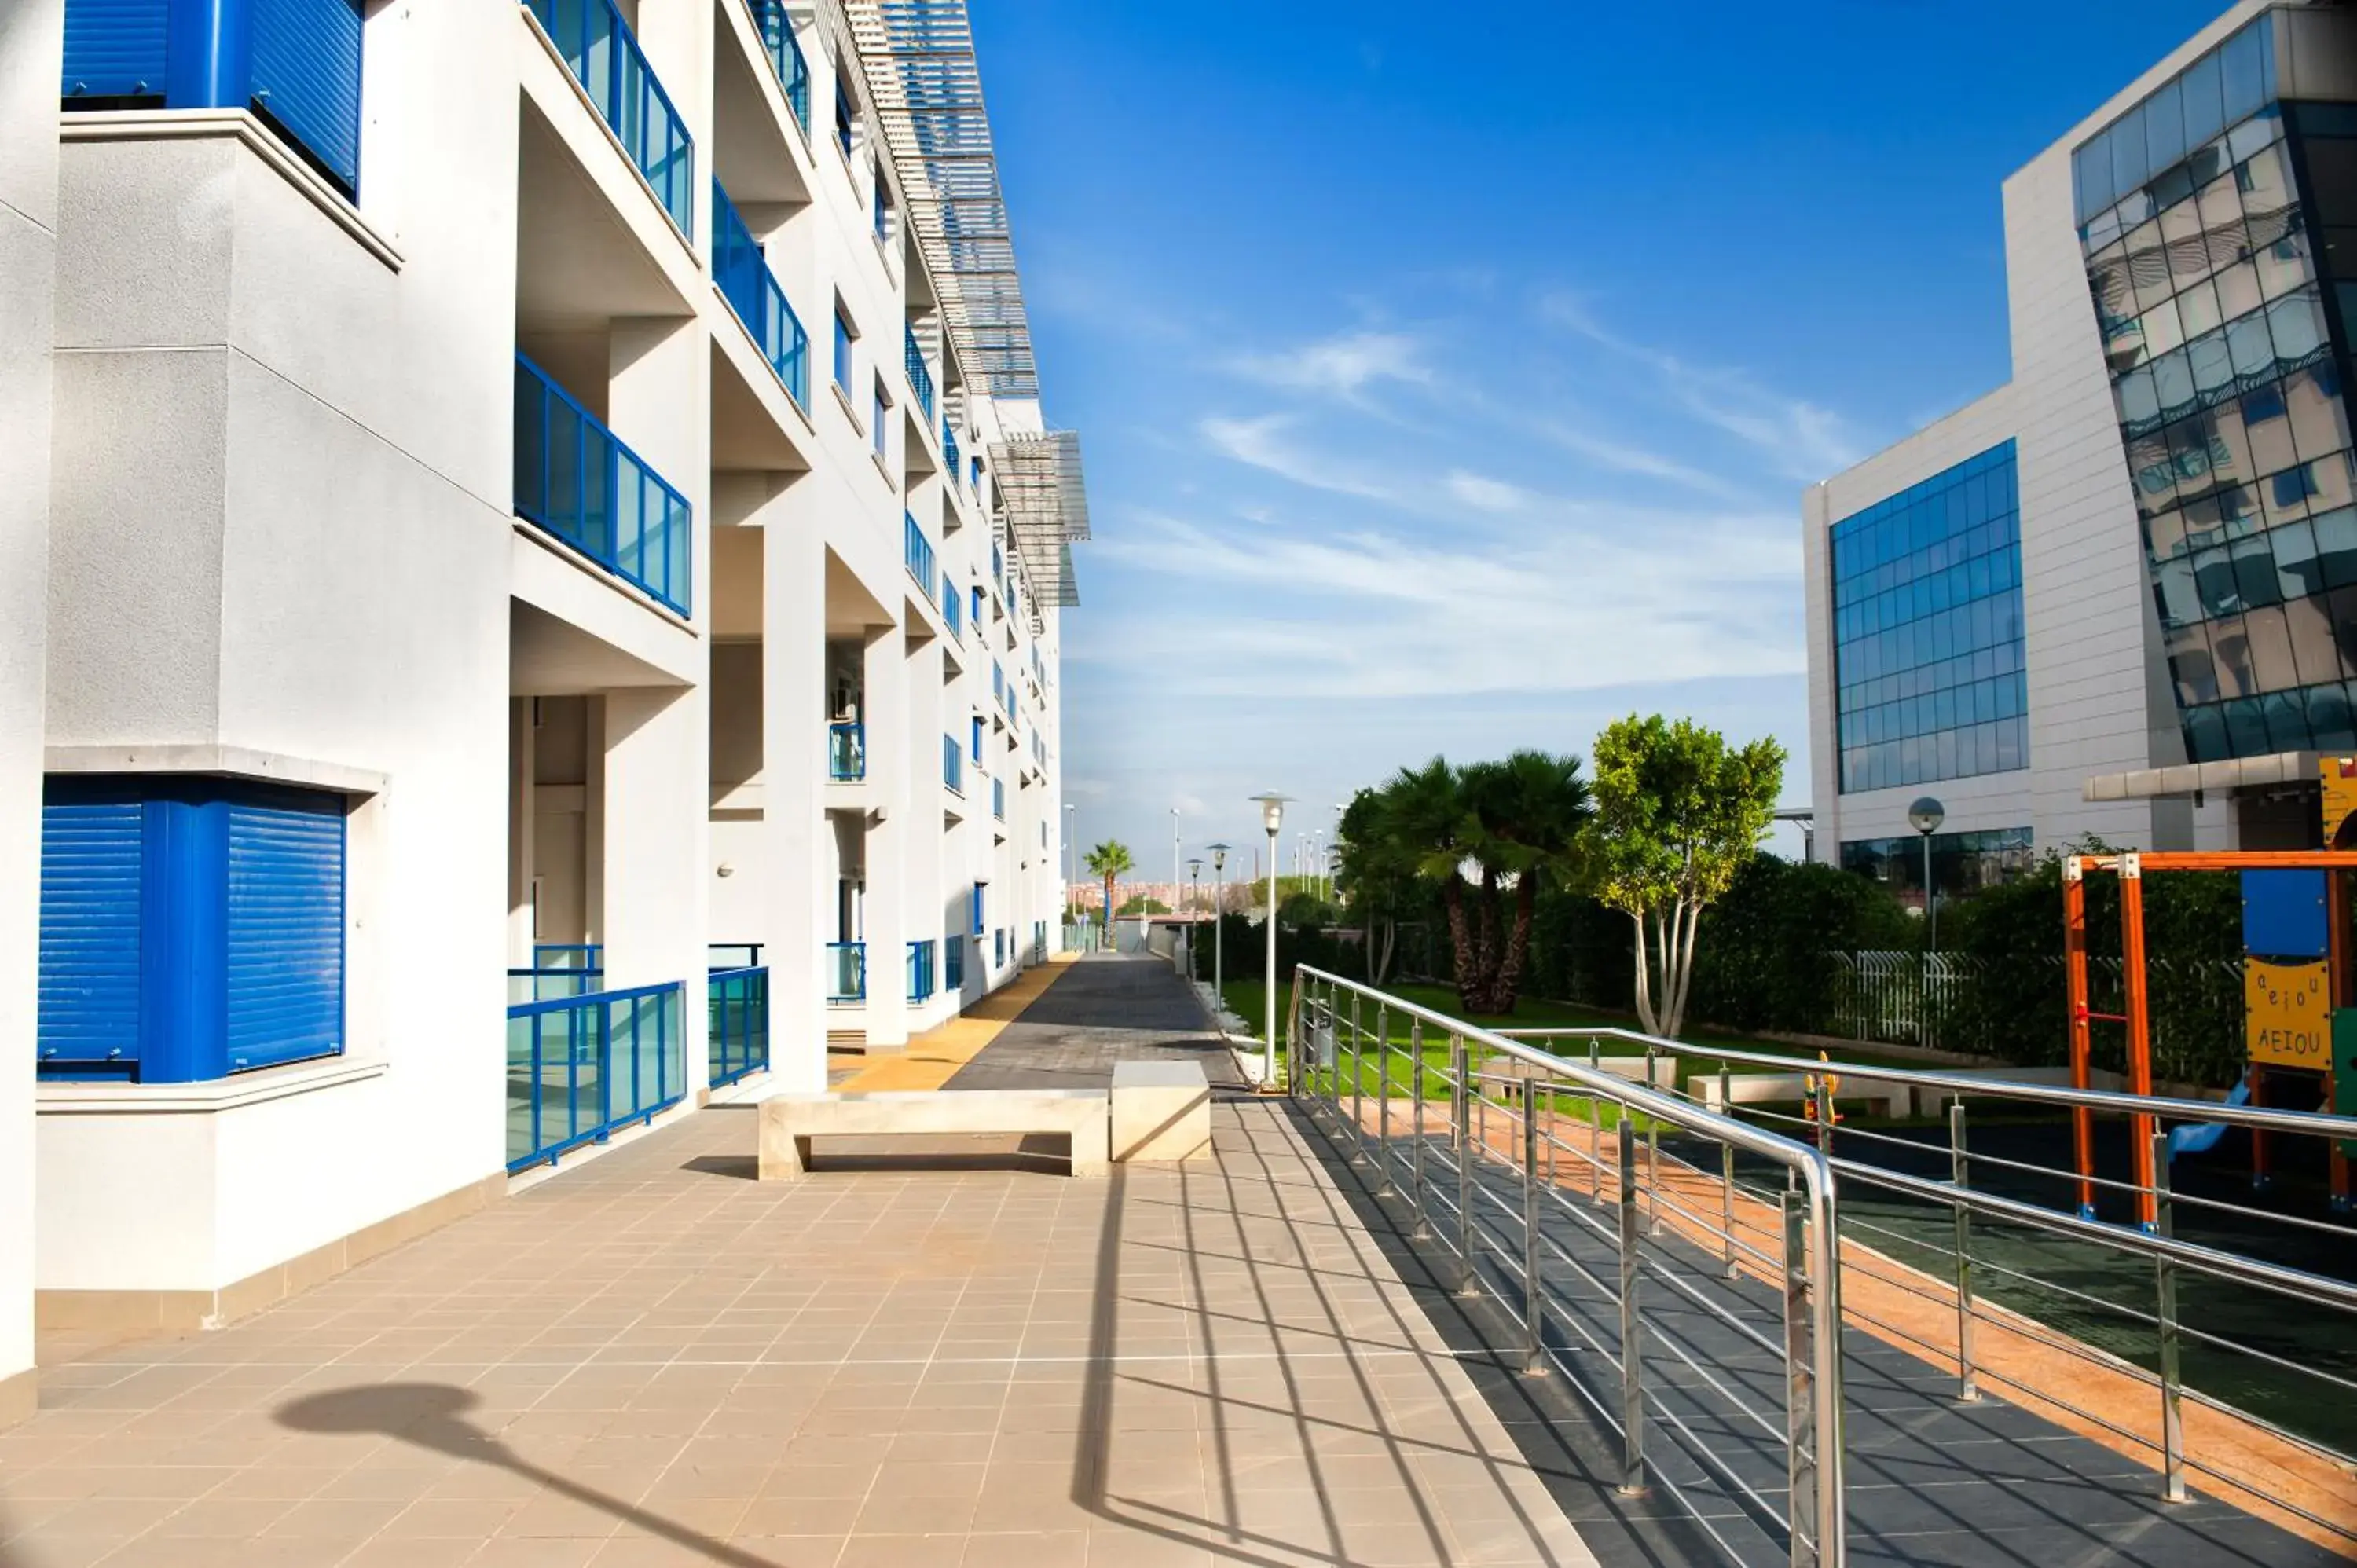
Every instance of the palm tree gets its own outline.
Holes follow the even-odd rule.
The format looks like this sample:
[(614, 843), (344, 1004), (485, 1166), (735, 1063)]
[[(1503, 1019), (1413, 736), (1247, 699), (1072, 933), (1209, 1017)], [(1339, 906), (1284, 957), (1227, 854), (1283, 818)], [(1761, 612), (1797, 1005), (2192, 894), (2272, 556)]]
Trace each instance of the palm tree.
[(1106, 927), (1109, 931), (1115, 908), (1114, 888), (1117, 878), (1134, 868), (1135, 861), (1129, 849), (1118, 841), (1107, 841), (1095, 846), (1088, 853), (1084, 863), (1090, 871), (1103, 879), (1104, 888), (1103, 915)]
[[(1579, 830), (1594, 811), (1577, 757), (1522, 750), (1502, 760), (1454, 768), (1441, 757), (1399, 773), (1380, 791), (1372, 823), (1388, 842), (1388, 856), (1414, 865), (1420, 875), (1437, 885), (1448, 923), (1459, 1002), (1469, 1013), (1497, 1016), (1512, 1013), (1527, 955), (1537, 891), (1543, 879), (1568, 886), (1577, 879)], [(1514, 900), (1509, 920), (1501, 897), (1510, 889)]]

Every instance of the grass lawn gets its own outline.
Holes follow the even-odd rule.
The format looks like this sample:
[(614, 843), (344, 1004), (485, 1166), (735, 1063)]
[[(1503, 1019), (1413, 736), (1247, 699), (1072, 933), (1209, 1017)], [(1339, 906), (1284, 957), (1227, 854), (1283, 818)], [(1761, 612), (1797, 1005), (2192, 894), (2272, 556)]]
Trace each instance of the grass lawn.
[[(1523, 997), (1508, 1016), (1461, 1014), (1454, 989), (1441, 985), (1396, 984), (1385, 987), (1394, 994), (1439, 1014), (1492, 1030), (1602, 1027), (1639, 1028), (1631, 1017)], [(1716, 1030), (1693, 1029), (1678, 1037), (1704, 1048), (1714, 1046), (1813, 1062), (1818, 1055), (1813, 1048)], [(1228, 1009), (1246, 1020), (1256, 1037), (1265, 1017), (1265, 988), (1256, 981), (1231, 981), (1223, 991)], [(1394, 1013), (1382, 1021), (1389, 1040), (1402, 1049), (1389, 1059), (1394, 1097), (1411, 1092), (1405, 1052), (1412, 1039), (1412, 1020)], [(1426, 1074), (1426, 1093), (1435, 1098), (1441, 1093), (1449, 1054), (1447, 1035), (1426, 1027), (1421, 1055)], [(1837, 1058), (1865, 1065), (1903, 1066), (1922, 1064), (1861, 1047), (1843, 1050)], [(1703, 1056), (1677, 1058), (1679, 1083), (1717, 1072), (1717, 1065)], [(1529, 1041), (1531, 1045), (1577, 1059), (1586, 1056), (1585, 1041)], [(1381, 1085), (1383, 1069), (1373, 1057), (1371, 1051), (1361, 1067), (1362, 1090), (1372, 1095)], [(1600, 1041), (1602, 1055), (1642, 1056), (1643, 1047), (1629, 1040)], [(1559, 1096), (1558, 1112), (1586, 1120), (1589, 1112), (1586, 1097)], [(1371, 1036), (1379, 1025), (1373, 1005), (1362, 1003), (1358, 1024)], [(1281, 988), (1277, 1002), (1281, 1013), (1289, 1002), (1290, 984)], [(1349, 1070), (1346, 1038), (1342, 1070), (1347, 1093)], [(1605, 1105), (1605, 1125), (1612, 1125), (1614, 1106)], [(1342, 1003), (1345, 1025), (1350, 1017), (1348, 999)]]

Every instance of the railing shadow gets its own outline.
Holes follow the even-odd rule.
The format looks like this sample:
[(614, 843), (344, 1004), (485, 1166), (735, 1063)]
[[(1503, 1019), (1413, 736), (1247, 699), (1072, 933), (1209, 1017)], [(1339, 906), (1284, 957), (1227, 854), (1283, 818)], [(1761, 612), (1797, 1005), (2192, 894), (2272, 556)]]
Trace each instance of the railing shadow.
[(317, 1392), (278, 1408), (273, 1417), (288, 1430), (313, 1434), (372, 1434), (390, 1438), (466, 1462), (491, 1465), (726, 1568), (778, 1568), (774, 1560), (738, 1549), (689, 1527), (531, 1462), (465, 1418), (480, 1399), (475, 1392), (454, 1384), (419, 1382), (365, 1384)]

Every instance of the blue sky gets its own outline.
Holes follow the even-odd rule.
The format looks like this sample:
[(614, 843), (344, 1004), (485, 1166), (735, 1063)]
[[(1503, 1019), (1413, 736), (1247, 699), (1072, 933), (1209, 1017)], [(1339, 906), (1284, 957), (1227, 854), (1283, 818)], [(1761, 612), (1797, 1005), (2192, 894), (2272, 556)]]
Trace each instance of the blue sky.
[(1694, 714), (1739, 738), (1773, 733), (1792, 751), (1787, 797), (1807, 800), (1798, 492), (2006, 378), (2000, 181), (2222, 8), (2219, 0), (1879, 0), (1802, 5), (1427, 5), (973, 0), (974, 20), (1051, 424), (1082, 432), (1096, 542), (1077, 552), (1083, 607), (1064, 619), (1064, 775), (1083, 844), (1122, 837), (1149, 876), (1168, 875), (1173, 805), (1186, 845), (1264, 843), (1248, 795), (1272, 787), (1301, 800), (1288, 826), (1324, 826), (1351, 790), (1438, 752), (1463, 762), (1527, 745), (1586, 754), (1598, 726), (1629, 711)]

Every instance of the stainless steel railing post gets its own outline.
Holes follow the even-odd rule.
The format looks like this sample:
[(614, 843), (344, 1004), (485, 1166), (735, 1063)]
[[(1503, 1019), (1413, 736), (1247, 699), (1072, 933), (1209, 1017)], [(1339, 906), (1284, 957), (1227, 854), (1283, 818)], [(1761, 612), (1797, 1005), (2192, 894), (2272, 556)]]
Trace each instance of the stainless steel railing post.
[(1545, 1370), (1543, 1342), (1543, 1294), (1539, 1241), (1538, 1149), (1537, 1122), (1533, 1090), (1534, 1078), (1524, 1079), (1523, 1174), (1523, 1266), (1525, 1288), (1524, 1316), (1524, 1372), (1536, 1375)]
[[(2166, 1256), (2156, 1257), (2157, 1325), (2161, 1399), (2164, 1498), (2174, 1503), (2187, 1500), (2184, 1438), (2180, 1403), (2179, 1340), (2175, 1262)], [(2168, 1134), (2157, 1131), (2151, 1139), (2157, 1234), (2169, 1238), (2172, 1226)]]
[(1621, 1404), (1623, 1433), (1623, 1468), (1619, 1488), (1624, 1494), (1641, 1493), (1646, 1487), (1642, 1445), (1641, 1327), (1638, 1304), (1640, 1237), (1637, 1205), (1634, 1124), (1625, 1113), (1619, 1118), (1619, 1214)]
[[(1603, 1207), (1606, 1201), (1601, 1162), (1601, 1095), (1591, 1089), (1589, 1096), (1591, 1131), (1589, 1150), (1592, 1200), (1595, 1207)], [(1600, 1049), (1598, 1042), (1590, 1039), (1588, 1067), (1592, 1072), (1600, 1071)]]
[[(1967, 1402), (1978, 1400), (1974, 1352), (1974, 1284), (1972, 1269), (1969, 1208), (1960, 1200), (1953, 1208), (1954, 1290), (1957, 1310), (1958, 1363), (1958, 1399)], [(1949, 1119), (1953, 1185), (1960, 1190), (1968, 1189), (1970, 1184), (1964, 1103), (1960, 1097), (1951, 1102)]]
[[(1355, 990), (1352, 993), (1351, 1058), (1352, 1072), (1351, 1097), (1352, 1149), (1350, 1161), (1353, 1165), (1364, 1164), (1364, 1130), (1362, 1115), (1363, 1034), (1360, 994)], [(1340, 1109), (1339, 1085), (1336, 1106)]]
[[(1659, 1118), (1647, 1118), (1647, 1206), (1648, 1233), (1657, 1235), (1661, 1232), (1659, 1191), (1660, 1175), (1658, 1141), (1659, 1135)], [(1656, 1049), (1649, 1045), (1644, 1062), (1645, 1088), (1654, 1088)]]
[[(1732, 1280), (1739, 1277), (1736, 1235), (1735, 1172), (1735, 1148), (1732, 1141), (1722, 1141), (1721, 1145), (1722, 1211), (1725, 1278)], [(1731, 1075), (1723, 1062), (1718, 1076), (1720, 1113), (1732, 1120)]]
[(1376, 1191), (1378, 1197), (1394, 1195), (1389, 1107), (1392, 1050), (1388, 1032), (1388, 1007), (1383, 1006), (1378, 1009), (1377, 1062), (1379, 1069), (1378, 1096), (1378, 1155), (1381, 1177)]
[(1475, 1277), (1475, 1251), (1478, 1232), (1473, 1213), (1471, 1165), (1476, 1155), (1472, 1139), (1469, 1061), (1466, 1041), (1461, 1034), (1451, 1035), (1451, 1053), (1455, 1080), (1454, 1108), (1458, 1221), (1458, 1295), (1477, 1294)]
[(1821, 1561), (1815, 1469), (1820, 1444), (1827, 1435), (1817, 1429), (1814, 1329), (1808, 1257), (1808, 1211), (1802, 1193), (1788, 1185), (1781, 1200), (1783, 1297), (1787, 1380), (1788, 1473), (1791, 1516), (1790, 1560), (1793, 1568), (1811, 1568)]
[(1425, 1102), (1425, 1069), (1423, 1060), (1423, 1023), (1420, 1019), (1412, 1021), (1410, 1044), (1413, 1117), (1410, 1147), (1411, 1192), (1415, 1208), (1415, 1239), (1424, 1240), (1430, 1236), (1423, 1167), (1425, 1144), (1426, 1137)]
[(1820, 1153), (1830, 1158), (1833, 1154), (1833, 1102), (1830, 1081), (1824, 1075), (1812, 1075), (1811, 1090), (1816, 1112), (1816, 1140)]

